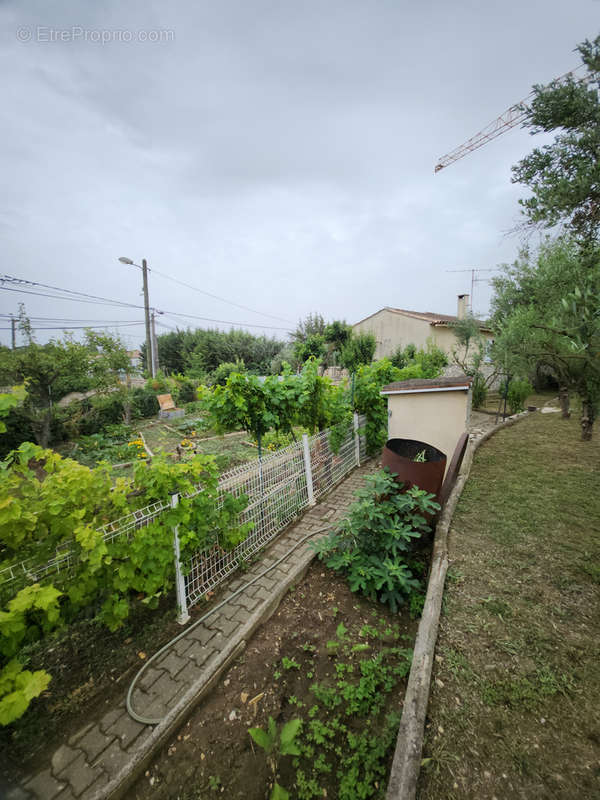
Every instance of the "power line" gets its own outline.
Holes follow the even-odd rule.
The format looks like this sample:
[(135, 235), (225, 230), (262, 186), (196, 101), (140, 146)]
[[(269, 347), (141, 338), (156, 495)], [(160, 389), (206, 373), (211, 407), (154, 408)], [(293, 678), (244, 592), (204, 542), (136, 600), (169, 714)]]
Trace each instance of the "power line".
[[(0, 286), (0, 290), (29, 294), (57, 299), (70, 300), (85, 303), (113, 305), (139, 309), (143, 310), (144, 306), (106, 298), (44, 284), (37, 282), (24, 280), (5, 275), (0, 278), (0, 283), (6, 282), (17, 283), (59, 291), (72, 295), (67, 297), (32, 291), (28, 289)], [(175, 316), (191, 319), (241, 327), (247, 327), (274, 330), (283, 330), (289, 333), (289, 328), (253, 323), (244, 323), (210, 318), (173, 311), (165, 311), (165, 313)]]
[(171, 276), (155, 269), (156, 268), (147, 268), (152, 272), (164, 278), (187, 288), (223, 302), (227, 303), (238, 308), (267, 317), (281, 321), (290, 322), (289, 320), (281, 317), (256, 310), (227, 299), (215, 294), (208, 292)]
[(17, 278), (12, 276), (5, 275), (0, 278), (0, 282), (6, 281), (12, 283), (23, 284), (35, 287), (39, 287), (55, 291), (59, 291), (65, 294), (77, 296), (81, 297), (128, 307), (133, 307), (140, 308), (140, 306), (123, 301), (113, 300), (107, 298), (86, 293), (45, 284), (44, 283)]
[[(131, 327), (144, 325), (144, 322), (130, 322), (126, 323), (122, 323), (102, 325), (93, 326), (89, 325), (71, 326), (41, 326), (33, 325), (31, 329), (37, 331), (50, 330), (61, 330), (65, 331), (78, 330), (88, 330), (111, 329), (117, 327)], [(0, 327), (0, 330), (12, 330), (12, 327)]]
[[(33, 316), (27, 315), (27, 318), (31, 321), (60, 323), (58, 322), (77, 323), (87, 323), (100, 325), (109, 324), (125, 324), (130, 323), (141, 324), (136, 320), (113, 320), (97, 319), (79, 318), (43, 317)], [(9, 319), (16, 317), (12, 314), (6, 314), (0, 313), (0, 319)]]

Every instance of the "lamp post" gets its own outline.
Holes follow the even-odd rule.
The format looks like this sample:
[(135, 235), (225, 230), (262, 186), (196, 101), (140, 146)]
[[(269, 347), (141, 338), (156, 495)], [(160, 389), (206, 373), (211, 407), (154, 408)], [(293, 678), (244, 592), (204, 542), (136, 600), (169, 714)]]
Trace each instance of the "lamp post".
[(136, 266), (142, 270), (145, 319), (146, 345), (146, 366), (152, 377), (155, 377), (155, 362), (153, 352), (153, 344), (151, 334), (150, 312), (149, 305), (147, 270), (147, 264), (146, 259), (142, 259), (142, 265), (140, 266), (127, 257), (119, 257), (119, 261), (124, 264)]

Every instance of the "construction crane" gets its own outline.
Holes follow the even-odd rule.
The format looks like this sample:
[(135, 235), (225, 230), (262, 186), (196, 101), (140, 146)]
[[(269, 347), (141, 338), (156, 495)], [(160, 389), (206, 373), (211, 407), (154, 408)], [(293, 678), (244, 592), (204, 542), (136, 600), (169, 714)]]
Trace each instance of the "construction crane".
[[(473, 151), (479, 148), (525, 120), (529, 112), (529, 103), (534, 94), (533, 90), (525, 99), (509, 108), (475, 135), (459, 146), (439, 159), (433, 171), (436, 173)], [(554, 84), (563, 84), (573, 79), (579, 84), (586, 84), (598, 78), (598, 74), (593, 72), (579, 80), (574, 79), (576, 70), (566, 73), (553, 81)], [(581, 69), (582, 65), (576, 69)]]

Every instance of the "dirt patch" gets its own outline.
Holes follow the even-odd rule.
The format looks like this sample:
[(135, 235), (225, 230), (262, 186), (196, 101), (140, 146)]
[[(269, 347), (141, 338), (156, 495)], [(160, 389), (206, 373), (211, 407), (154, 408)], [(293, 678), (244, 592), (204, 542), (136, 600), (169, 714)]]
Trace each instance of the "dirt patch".
[[(129, 681), (143, 662), (144, 654), (150, 655), (182, 630), (175, 620), (175, 595), (165, 597), (157, 610), (150, 610), (141, 604), (133, 609), (131, 616), (123, 628), (113, 633), (91, 619), (77, 622), (58, 632), (56, 636), (31, 645), (23, 654), (28, 659), (27, 670), (46, 669), (53, 677), (46, 692), (34, 701), (24, 716), (7, 727), (0, 727), (0, 774), (15, 783), (32, 773), (38, 771), (41, 764), (49, 760), (59, 743), (82, 728), (94, 715), (101, 716), (105, 707), (109, 708), (121, 701)], [(192, 610), (198, 615), (205, 610), (198, 607)]]
[(332, 798), (383, 797), (401, 710), (412, 645), (417, 623), (406, 613), (399, 615), (350, 592), (344, 581), (315, 561), (301, 583), (286, 596), (274, 616), (254, 635), (246, 650), (135, 785), (127, 795), (138, 800), (188, 800), (218, 796), (262, 800), (268, 796), (275, 776), (262, 749), (253, 742), (247, 729), (258, 726), (266, 731), (271, 716), (280, 732), (285, 721), (303, 719), (297, 742), (302, 755), (276, 758), (277, 781), (295, 798), (327, 797)]

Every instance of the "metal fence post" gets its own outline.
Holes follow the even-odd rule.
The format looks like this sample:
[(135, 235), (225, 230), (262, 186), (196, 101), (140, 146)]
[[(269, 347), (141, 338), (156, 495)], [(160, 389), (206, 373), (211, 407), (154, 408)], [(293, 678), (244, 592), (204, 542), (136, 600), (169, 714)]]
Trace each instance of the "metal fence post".
[[(178, 526), (173, 527), (173, 546), (175, 561), (175, 581), (177, 602), (179, 611), (177, 622), (181, 625), (185, 624), (191, 619), (188, 611), (184, 577), (181, 570), (180, 553), (180, 546), (178, 534)], [(171, 495), (171, 508), (177, 508), (179, 501), (179, 495), (175, 493)]]
[(309, 442), (307, 434), (303, 434), (302, 437), (303, 451), (304, 463), (306, 478), (308, 497), (308, 502), (309, 506), (314, 506), (315, 502), (313, 486), (312, 470), (311, 466)]
[(354, 442), (355, 450), (356, 465), (360, 467), (360, 439), (358, 431), (359, 427), (359, 423), (358, 414), (355, 412), (353, 415)]

